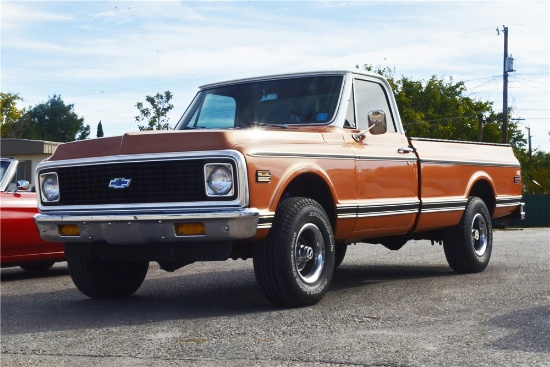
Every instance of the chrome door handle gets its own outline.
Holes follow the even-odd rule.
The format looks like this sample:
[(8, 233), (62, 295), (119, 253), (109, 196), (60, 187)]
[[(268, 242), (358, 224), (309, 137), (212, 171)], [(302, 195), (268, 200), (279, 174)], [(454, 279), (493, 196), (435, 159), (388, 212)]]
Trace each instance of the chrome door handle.
[(406, 148), (400, 148), (398, 149), (398, 153), (403, 154), (405, 154), (414, 152), (413, 148), (408, 147)]

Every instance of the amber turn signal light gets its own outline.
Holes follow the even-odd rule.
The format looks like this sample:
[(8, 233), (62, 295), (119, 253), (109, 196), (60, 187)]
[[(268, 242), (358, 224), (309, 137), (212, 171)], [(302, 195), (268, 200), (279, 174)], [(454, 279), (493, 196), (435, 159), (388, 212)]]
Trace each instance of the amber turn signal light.
[(176, 235), (179, 236), (188, 236), (205, 235), (206, 231), (205, 227), (203, 223), (185, 223), (181, 224), (175, 224), (174, 226)]
[(67, 236), (71, 237), (80, 236), (80, 232), (78, 226), (74, 224), (65, 224), (61, 225), (58, 225), (58, 231), (60, 236)]

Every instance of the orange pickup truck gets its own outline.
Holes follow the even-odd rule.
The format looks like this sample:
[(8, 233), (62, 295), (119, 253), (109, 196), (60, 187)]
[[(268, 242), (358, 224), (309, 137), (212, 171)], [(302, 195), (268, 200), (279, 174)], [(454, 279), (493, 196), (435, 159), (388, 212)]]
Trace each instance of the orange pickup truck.
[(150, 261), (157, 261), (162, 269), (172, 271), (194, 262), (252, 258), (257, 281), (269, 301), (280, 306), (305, 306), (317, 303), (327, 291), (335, 268), (341, 264), (350, 243), (376, 243), (398, 251), (409, 239), (428, 239), (442, 244), (450, 267), (460, 273), (482, 272), (488, 265), (493, 245), (491, 218), (522, 217), (523, 211), (520, 166), (508, 145), (407, 138), (388, 82), (378, 75), (346, 71), (329, 71), (259, 77), (205, 85), (199, 91), (173, 131), (141, 132), (64, 144), (37, 168), (39, 211), (34, 219), (44, 240), (65, 242), (65, 251), (72, 280), (80, 291), (93, 299), (131, 296), (142, 285)]

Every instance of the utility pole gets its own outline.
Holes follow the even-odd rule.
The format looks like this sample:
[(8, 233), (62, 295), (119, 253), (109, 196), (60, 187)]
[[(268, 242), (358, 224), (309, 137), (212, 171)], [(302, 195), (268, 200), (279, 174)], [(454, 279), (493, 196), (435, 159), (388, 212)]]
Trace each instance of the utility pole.
[[(502, 143), (508, 143), (508, 72), (512, 72), (516, 70), (513, 69), (513, 58), (508, 57), (508, 27), (503, 26), (502, 32), (504, 33), (504, 49), (503, 72), (503, 114), (502, 137)], [(499, 35), (499, 30), (497, 27), (497, 35)]]
[[(528, 130), (528, 134), (529, 152), (529, 156), (531, 159), (531, 142), (530, 131), (530, 127), (526, 127)], [(524, 118), (513, 118), (509, 120), (520, 122), (518, 121), (523, 121), (526, 119)]]
[(506, 144), (508, 141), (508, 73), (507, 69), (508, 47), (508, 28), (505, 26), (503, 26), (504, 40), (504, 46), (503, 79), (503, 121), (502, 132), (503, 134), (502, 139), (502, 143)]
[(480, 114), (478, 117), (478, 141), (481, 142), (482, 142), (483, 128), (483, 115)]
[(531, 137), (530, 128), (529, 126), (527, 127), (528, 133), (528, 145), (529, 157), (530, 159), (532, 158), (532, 154)]

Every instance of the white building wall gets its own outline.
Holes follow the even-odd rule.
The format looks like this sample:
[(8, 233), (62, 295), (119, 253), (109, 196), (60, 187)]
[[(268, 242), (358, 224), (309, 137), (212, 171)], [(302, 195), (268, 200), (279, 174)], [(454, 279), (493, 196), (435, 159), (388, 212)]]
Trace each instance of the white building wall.
[[(26, 161), (31, 163), (30, 171), (27, 167), (25, 177), (18, 177), (18, 179), (22, 179), (27, 180), (32, 184), (30, 185), (36, 185), (35, 178), (35, 173), (37, 165), (44, 160), (50, 157), (50, 154), (21, 154), (17, 155), (14, 155), (14, 159), (19, 160), (17, 161), (22, 162)], [(29, 178), (29, 172), (31, 173)]]

